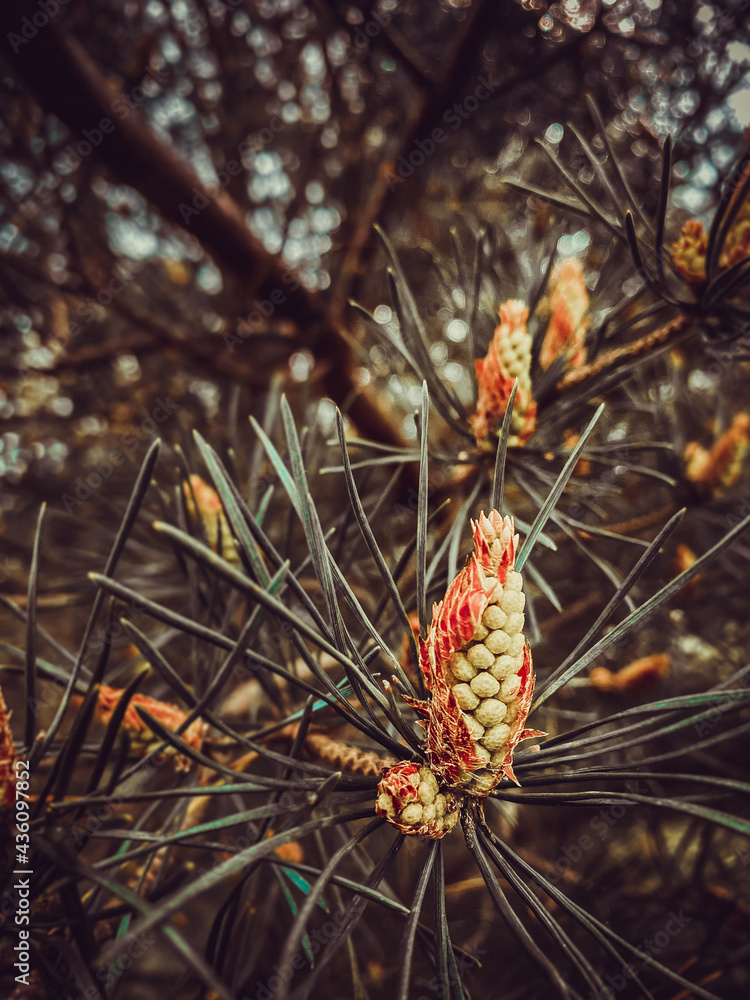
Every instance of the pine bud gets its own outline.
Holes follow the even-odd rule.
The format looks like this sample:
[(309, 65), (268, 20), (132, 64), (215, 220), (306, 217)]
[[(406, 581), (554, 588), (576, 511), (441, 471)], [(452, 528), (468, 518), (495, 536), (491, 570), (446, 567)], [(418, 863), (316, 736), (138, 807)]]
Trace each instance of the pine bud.
[(588, 323), (589, 296), (585, 281), (583, 266), (576, 257), (568, 257), (558, 262), (551, 275), (548, 304), (551, 315), (538, 358), (540, 366), (545, 371), (561, 356), (570, 368), (583, 364), (586, 356), (585, 339)]
[(405, 761), (385, 769), (379, 785), (376, 812), (398, 828), (402, 833), (432, 839), (440, 839), (454, 827), (459, 817), (460, 799), (452, 792), (439, 786), (437, 778), (429, 767)]
[(520, 740), (544, 734), (524, 728), (533, 695), (533, 674), (531, 654), (523, 634), (525, 597), (521, 575), (514, 570), (517, 539), (512, 519), (493, 511), (472, 523), (475, 550), (473, 556), (449, 587), (444, 600), (434, 607), (432, 624), (426, 639), (420, 639), (420, 665), (432, 697), (429, 702), (407, 699), (422, 717), (426, 732), (426, 753), (433, 771), (448, 789), (459, 790), (475, 795), (486, 795), (506, 776), (515, 782), (512, 766), (513, 750)]
[[(162, 743), (151, 731), (136, 710), (135, 706), (140, 705), (167, 728), (175, 731), (186, 718), (187, 714), (173, 705), (136, 693), (130, 700), (123, 717), (122, 724), (131, 734), (134, 747), (147, 752), (150, 745), (156, 742)], [(125, 690), (102, 686), (99, 693), (97, 708), (103, 722), (108, 723), (116, 706)], [(200, 752), (207, 728), (205, 723), (200, 719), (194, 719), (180, 737), (185, 743)], [(192, 765), (192, 761), (183, 754), (177, 752), (175, 760), (177, 770), (188, 771)], [(174, 749), (170, 747), (167, 752), (174, 755)]]
[(496, 329), (486, 357), (475, 362), (478, 390), (477, 407), (471, 421), (472, 430), (479, 444), (484, 444), (498, 429), (505, 413), (515, 380), (519, 380), (511, 424), (510, 445), (524, 444), (535, 431), (537, 405), (533, 397), (530, 373), (531, 363), (531, 338), (527, 330), (528, 307), (519, 300), (507, 300), (499, 309), (500, 323)]

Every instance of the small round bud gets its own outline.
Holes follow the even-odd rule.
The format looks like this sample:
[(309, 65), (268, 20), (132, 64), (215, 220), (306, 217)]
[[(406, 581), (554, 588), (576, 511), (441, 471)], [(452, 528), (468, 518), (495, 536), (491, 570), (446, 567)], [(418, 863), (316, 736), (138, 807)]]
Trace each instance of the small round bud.
[(395, 826), (403, 833), (434, 839), (442, 837), (451, 830), (458, 820), (460, 811), (460, 798), (450, 791), (440, 792), (436, 775), (426, 765), (421, 767), (409, 761), (404, 761), (384, 770), (378, 789), (376, 812)]
[(496, 604), (491, 604), (485, 610), (482, 618), (482, 622), (488, 629), (493, 630), (504, 628), (508, 615)]
[(477, 643), (469, 648), (467, 653), (467, 657), (470, 663), (479, 670), (486, 670), (492, 665), (495, 657), (488, 647), (481, 643)]
[(504, 721), (511, 726), (517, 717), (519, 709), (518, 699), (510, 701), (507, 705), (507, 712)]
[(488, 672), (499, 681), (501, 681), (514, 674), (517, 669), (515, 658), (506, 654), (497, 657), (493, 665)]
[(484, 726), (475, 719), (472, 715), (464, 714), (464, 719), (472, 739), (477, 743), (483, 735), (485, 730)]
[(489, 770), (475, 772), (471, 777), (469, 791), (476, 795), (485, 795), (492, 791), (497, 785), (497, 776)]
[(498, 697), (504, 701), (509, 701), (517, 696), (521, 685), (521, 681), (519, 675), (514, 675), (502, 681)]
[(377, 810), (384, 814), (395, 815), (395, 810), (392, 803), (391, 797), (386, 792), (381, 792), (377, 799)]
[(505, 651), (507, 654), (515, 657), (523, 653), (525, 642), (524, 634), (518, 633), (511, 637), (510, 643)]
[(475, 719), (484, 727), (491, 727), (503, 722), (507, 711), (507, 707), (503, 702), (493, 698), (489, 698), (481, 702), (481, 703), (475, 711)]
[(453, 689), (453, 693), (459, 708), (465, 711), (472, 711), (478, 706), (480, 699), (468, 684), (462, 683), (456, 685)]
[(488, 698), (496, 695), (500, 688), (500, 684), (488, 671), (483, 671), (473, 678), (470, 685), (472, 692), (479, 698)]
[(525, 604), (525, 595), (521, 592), (517, 592), (505, 590), (500, 603), (501, 608), (508, 614), (515, 612), (523, 612)]
[(511, 642), (510, 636), (503, 630), (496, 630), (489, 634), (485, 642), (486, 647), (493, 655), (493, 663), (494, 657), (506, 652)]
[(489, 751), (496, 751), (502, 748), (506, 744), (510, 734), (510, 726), (504, 723), (500, 723), (487, 729), (483, 737), (482, 743)]
[(477, 674), (477, 668), (473, 666), (466, 656), (463, 652), (455, 652), (452, 657), (450, 663), (451, 670), (456, 679), (463, 682), (468, 682)]
[(419, 788), (419, 795), (420, 801), (424, 804), (432, 803), (438, 794), (439, 788), (437, 780), (434, 774), (429, 768), (424, 767), (419, 769), (419, 777), (420, 781)]
[(508, 617), (504, 629), (509, 636), (511, 636), (522, 631), (525, 623), (525, 615), (520, 612), (512, 612)]
[(423, 808), (420, 804), (414, 803), (410, 803), (401, 811), (400, 818), (403, 823), (410, 825), (415, 825), (422, 822), (423, 814)]

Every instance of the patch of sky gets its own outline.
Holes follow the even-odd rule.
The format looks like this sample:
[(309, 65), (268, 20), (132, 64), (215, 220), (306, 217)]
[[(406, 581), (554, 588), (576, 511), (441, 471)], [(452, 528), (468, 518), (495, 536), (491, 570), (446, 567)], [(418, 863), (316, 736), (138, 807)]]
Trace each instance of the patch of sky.
[(34, 183), (33, 173), (24, 166), (10, 161), (6, 161), (0, 165), (0, 176), (8, 186), (14, 198), (19, 199), (24, 198), (33, 189)]
[(280, 51), (282, 47), (282, 41), (278, 34), (265, 27), (258, 26), (250, 28), (246, 36), (246, 41), (248, 45), (258, 57), (266, 57)]
[(159, 0), (148, 0), (144, 9), (144, 29), (156, 27), (165, 27), (169, 21), (169, 13), (165, 5)]
[(248, 223), (252, 232), (262, 241), (266, 250), (270, 253), (275, 254), (279, 252), (283, 245), (283, 217), (266, 207), (257, 209), (249, 216)]
[(131, 219), (126, 219), (116, 213), (107, 212), (107, 224), (110, 247), (112, 251), (137, 260), (143, 260), (155, 254), (158, 248), (159, 241), (155, 233), (144, 229), (141, 222)]
[(738, 132), (750, 125), (750, 74), (745, 74), (741, 83), (730, 92), (725, 102), (729, 117), (729, 126), (733, 131)]
[(153, 100), (146, 109), (148, 118), (152, 127), (166, 138), (169, 138), (169, 130), (176, 126), (182, 126), (194, 120), (196, 116), (196, 111), (193, 105), (182, 96), (171, 91)]
[(174, 36), (170, 33), (165, 33), (160, 40), (161, 53), (166, 62), (174, 65), (180, 62), (182, 55), (181, 49)]
[(325, 78), (326, 66), (325, 61), (321, 47), (316, 43), (311, 43), (305, 45), (300, 55), (300, 62), (304, 73), (309, 81), (321, 81)]

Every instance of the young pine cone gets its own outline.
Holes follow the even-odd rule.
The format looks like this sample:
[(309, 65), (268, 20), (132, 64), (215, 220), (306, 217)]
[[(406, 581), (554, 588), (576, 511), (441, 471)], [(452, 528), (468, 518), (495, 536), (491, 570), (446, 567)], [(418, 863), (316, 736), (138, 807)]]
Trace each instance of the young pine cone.
[(485, 358), (475, 361), (478, 392), (476, 410), (471, 419), (472, 430), (480, 446), (487, 446), (491, 436), (497, 432), (502, 422), (516, 378), (518, 379), (518, 387), (511, 424), (510, 445), (515, 446), (523, 444), (533, 435), (535, 429), (537, 405), (533, 397), (530, 372), (531, 364), (531, 337), (527, 330), (528, 307), (519, 300), (508, 300), (499, 309), (500, 323), (497, 327)]
[(440, 839), (454, 827), (459, 817), (460, 799), (447, 789), (440, 790), (437, 779), (429, 767), (407, 762), (401, 762), (385, 770), (379, 784), (376, 812), (406, 834), (416, 835), (430, 839)]
[(523, 739), (543, 735), (539, 731), (523, 729), (533, 696), (533, 671), (530, 651), (523, 634), (525, 600), (521, 575), (514, 570), (517, 539), (512, 519), (493, 511), (473, 523), (475, 554), (449, 587), (444, 600), (434, 607), (432, 624), (426, 639), (420, 638), (420, 667), (432, 696), (429, 702), (407, 699), (424, 720), (426, 732), (425, 752), (437, 777), (448, 788), (482, 796), (492, 791), (505, 775), (516, 782), (512, 767), (514, 747)]

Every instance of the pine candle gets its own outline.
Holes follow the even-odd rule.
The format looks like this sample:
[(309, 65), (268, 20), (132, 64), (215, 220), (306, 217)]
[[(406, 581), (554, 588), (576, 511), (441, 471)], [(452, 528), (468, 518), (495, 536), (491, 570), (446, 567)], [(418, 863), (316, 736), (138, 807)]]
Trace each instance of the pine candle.
[[(433, 619), (426, 639), (420, 637), (420, 667), (432, 696), (428, 702), (406, 698), (421, 717), (426, 731), (424, 750), (436, 787), (477, 796), (487, 796), (505, 776), (517, 783), (512, 767), (514, 747), (522, 740), (545, 734), (524, 728), (533, 695), (533, 674), (531, 654), (523, 633), (525, 600), (520, 573), (515, 571), (516, 537), (513, 520), (494, 511), (472, 523), (475, 552), (448, 588), (444, 599), (433, 608)], [(378, 811), (402, 829), (404, 810), (396, 788), (388, 787), (392, 779), (387, 771), (379, 788), (380, 796), (396, 793), (392, 816), (385, 798), (378, 800)]]
[(533, 435), (535, 429), (537, 405), (534, 399), (531, 381), (531, 349), (532, 339), (527, 330), (528, 308), (522, 301), (513, 299), (501, 304), (499, 311), (500, 322), (495, 331), (486, 357), (475, 361), (478, 394), (476, 410), (471, 419), (472, 430), (479, 444), (485, 446), (502, 422), (515, 381), (518, 378), (518, 388), (511, 423), (510, 445), (522, 445)]

